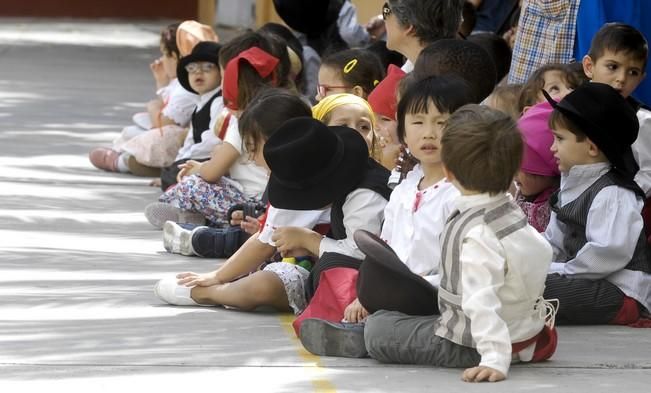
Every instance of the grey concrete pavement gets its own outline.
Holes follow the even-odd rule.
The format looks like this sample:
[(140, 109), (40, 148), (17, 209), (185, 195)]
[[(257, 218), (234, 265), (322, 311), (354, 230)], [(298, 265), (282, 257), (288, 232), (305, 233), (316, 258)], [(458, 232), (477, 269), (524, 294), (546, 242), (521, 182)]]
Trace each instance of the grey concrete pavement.
[[(0, 392), (48, 391), (83, 392), (148, 391), (163, 392), (202, 388), (212, 391), (263, 392), (409, 392), (432, 391), (457, 392), (609, 392), (616, 390), (639, 393), (651, 389), (651, 330), (616, 327), (560, 328), (559, 350), (551, 362), (528, 366), (514, 366), (507, 381), (497, 384), (472, 385), (460, 382), (460, 370), (434, 369), (430, 367), (383, 365), (369, 359), (358, 360), (314, 357), (303, 351), (290, 328), (291, 315), (268, 312), (244, 313), (215, 308), (190, 308), (165, 306), (153, 296), (152, 286), (160, 276), (179, 271), (212, 269), (217, 261), (171, 255), (163, 251), (160, 231), (153, 230), (142, 214), (144, 207), (158, 196), (159, 190), (147, 186), (148, 179), (96, 171), (87, 160), (87, 152), (94, 146), (106, 145), (153, 94), (153, 83), (147, 65), (157, 54), (156, 23), (54, 24), (35, 21), (0, 20), (0, 263)], [(93, 45), (71, 45), (71, 35), (80, 43)]]

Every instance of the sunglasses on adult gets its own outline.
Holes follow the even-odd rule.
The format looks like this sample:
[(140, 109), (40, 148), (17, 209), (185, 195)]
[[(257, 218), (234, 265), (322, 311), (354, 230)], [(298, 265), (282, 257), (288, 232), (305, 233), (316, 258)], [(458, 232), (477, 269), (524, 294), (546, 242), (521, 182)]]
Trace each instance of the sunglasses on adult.
[(391, 16), (392, 11), (388, 3), (389, 2), (385, 2), (382, 8), (382, 16), (383, 20), (385, 20), (387, 19), (390, 14)]

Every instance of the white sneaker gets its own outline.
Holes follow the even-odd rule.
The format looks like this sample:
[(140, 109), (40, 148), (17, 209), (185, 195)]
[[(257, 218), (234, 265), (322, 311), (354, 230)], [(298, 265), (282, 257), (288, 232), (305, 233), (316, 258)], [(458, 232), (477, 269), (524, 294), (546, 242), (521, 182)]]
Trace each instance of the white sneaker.
[(208, 228), (204, 226), (197, 226), (191, 229), (185, 228), (181, 225), (172, 221), (166, 221), (163, 227), (163, 236), (164, 248), (169, 252), (189, 256), (195, 256), (196, 254), (192, 246), (192, 236), (195, 231), (200, 228)]
[(191, 292), (192, 288), (177, 284), (177, 278), (173, 276), (159, 280), (153, 289), (156, 296), (165, 302), (172, 305), (187, 306), (210, 306), (208, 305), (200, 305), (191, 298)]
[(199, 225), (205, 224), (205, 217), (199, 213), (184, 211), (167, 203), (155, 202), (146, 206), (144, 215), (152, 225), (158, 229), (162, 229), (165, 222), (168, 221), (188, 223), (191, 223)]

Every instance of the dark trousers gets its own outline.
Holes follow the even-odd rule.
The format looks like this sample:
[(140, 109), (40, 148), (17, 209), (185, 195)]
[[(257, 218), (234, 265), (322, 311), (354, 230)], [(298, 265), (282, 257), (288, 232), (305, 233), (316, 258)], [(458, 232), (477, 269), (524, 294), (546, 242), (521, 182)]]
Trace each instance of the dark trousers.
[[(390, 269), (386, 265), (377, 263), (373, 260), (365, 259), (360, 266), (357, 288), (359, 301), (370, 314), (380, 310), (395, 311), (408, 315), (435, 315), (439, 314), (437, 294), (437, 289), (420, 276), (413, 273), (403, 265), (394, 270)], [(394, 261), (386, 261), (391, 264)], [(398, 261), (394, 262), (403, 263)]]
[(619, 288), (605, 279), (597, 280), (592, 280), (571, 278), (557, 274), (549, 274), (546, 280), (544, 295), (545, 299), (559, 299), (559, 309), (556, 316), (556, 324), (578, 325), (587, 324), (608, 324), (615, 318), (622, 306), (625, 295)]

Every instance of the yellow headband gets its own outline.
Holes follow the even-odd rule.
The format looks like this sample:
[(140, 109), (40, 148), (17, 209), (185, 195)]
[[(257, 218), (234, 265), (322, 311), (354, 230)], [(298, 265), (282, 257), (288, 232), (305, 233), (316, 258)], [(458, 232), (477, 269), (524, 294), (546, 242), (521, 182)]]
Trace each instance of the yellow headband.
[(314, 106), (312, 108), (313, 117), (318, 120), (321, 121), (335, 108), (343, 105), (354, 104), (362, 106), (369, 114), (372, 125), (375, 127), (375, 117), (372, 109), (368, 102), (364, 99), (355, 95), (346, 93), (336, 94), (325, 97), (318, 103)]

